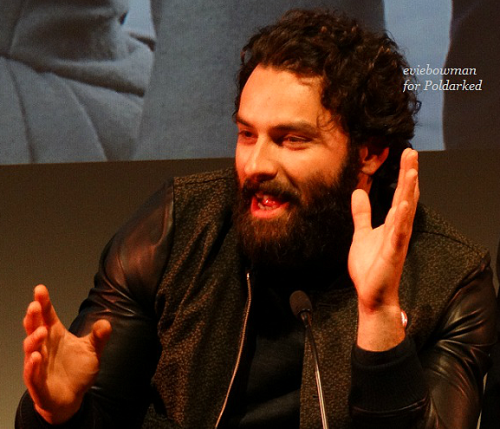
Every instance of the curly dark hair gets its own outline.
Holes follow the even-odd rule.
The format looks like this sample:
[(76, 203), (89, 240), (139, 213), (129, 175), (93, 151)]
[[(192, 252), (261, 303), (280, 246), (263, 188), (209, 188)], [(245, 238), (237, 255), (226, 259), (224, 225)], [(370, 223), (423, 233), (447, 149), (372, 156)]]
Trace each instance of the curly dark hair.
[(369, 142), (380, 148), (390, 147), (390, 156), (376, 175), (391, 182), (396, 178), (402, 151), (410, 146), (409, 141), (414, 136), (415, 117), (420, 105), (413, 91), (403, 90), (404, 82), (412, 77), (403, 74), (403, 70), (409, 66), (393, 40), (386, 33), (378, 34), (364, 29), (356, 21), (337, 12), (325, 10), (301, 10), (295, 9), (288, 12), (275, 24), (263, 28), (251, 38), (241, 53), (241, 65), (238, 77), (238, 94), (236, 98), (236, 110), (238, 110), (242, 90), (254, 69), (259, 65), (290, 71), (302, 76), (319, 76), (322, 82), (322, 104), (337, 119), (355, 147)]

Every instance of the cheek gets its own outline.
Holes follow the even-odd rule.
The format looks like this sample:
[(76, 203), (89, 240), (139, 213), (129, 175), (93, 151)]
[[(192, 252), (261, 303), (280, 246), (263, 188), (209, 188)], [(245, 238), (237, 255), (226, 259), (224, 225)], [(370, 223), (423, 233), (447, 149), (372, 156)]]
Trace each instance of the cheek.
[(303, 184), (308, 184), (312, 179), (328, 182), (334, 180), (335, 174), (335, 166), (333, 166), (331, 162), (326, 162), (324, 157), (297, 156), (287, 161), (283, 160), (282, 164), (286, 178), (297, 187), (302, 188)]
[(244, 171), (246, 163), (246, 161), (248, 157), (246, 151), (238, 145), (236, 146), (235, 159), (235, 167), (239, 182), (242, 183), (244, 179)]
[(304, 201), (309, 202), (311, 191), (319, 185), (330, 187), (338, 183), (342, 168), (341, 166), (334, 165), (330, 162), (322, 162), (321, 160), (317, 160), (313, 164), (304, 163), (302, 170), (289, 171), (289, 179), (300, 192)]
[(347, 151), (342, 147), (335, 150), (331, 149), (327, 150), (319, 151), (311, 161), (309, 165), (313, 172), (313, 175), (318, 178), (322, 178), (325, 183), (332, 183), (336, 181), (340, 175), (344, 166), (347, 161)]

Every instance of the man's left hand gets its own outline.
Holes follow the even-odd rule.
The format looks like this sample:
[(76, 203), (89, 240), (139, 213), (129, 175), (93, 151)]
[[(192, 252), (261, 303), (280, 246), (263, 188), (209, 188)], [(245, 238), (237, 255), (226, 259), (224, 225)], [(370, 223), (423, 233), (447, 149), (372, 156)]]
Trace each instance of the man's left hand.
[(383, 224), (374, 229), (371, 222), (371, 208), (368, 195), (364, 190), (358, 189), (352, 194), (352, 210), (354, 225), (354, 234), (348, 261), (349, 272), (356, 288), (358, 296), (359, 321), (358, 330), (358, 346), (366, 350), (379, 351), (390, 349), (400, 343), (404, 338), (404, 329), (401, 319), (401, 310), (399, 304), (399, 284), (412, 232), (412, 226), (419, 197), (418, 174), (418, 153), (412, 149), (407, 149), (402, 153), (398, 183), (391, 207)]

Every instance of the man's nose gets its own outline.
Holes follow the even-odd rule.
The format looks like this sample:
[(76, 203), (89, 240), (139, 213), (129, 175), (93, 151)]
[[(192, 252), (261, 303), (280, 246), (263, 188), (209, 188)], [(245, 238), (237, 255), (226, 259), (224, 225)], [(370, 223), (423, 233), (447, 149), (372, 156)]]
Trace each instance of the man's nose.
[(277, 173), (277, 160), (276, 147), (272, 141), (266, 138), (261, 138), (252, 146), (250, 155), (245, 166), (245, 175), (247, 179), (260, 180), (258, 181), (269, 180), (275, 177)]

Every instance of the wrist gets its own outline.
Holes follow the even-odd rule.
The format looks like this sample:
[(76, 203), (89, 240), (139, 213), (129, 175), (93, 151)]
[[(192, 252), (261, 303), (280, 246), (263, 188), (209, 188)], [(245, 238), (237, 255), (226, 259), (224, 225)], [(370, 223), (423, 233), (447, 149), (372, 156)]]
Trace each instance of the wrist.
[(365, 350), (372, 351), (383, 351), (391, 349), (401, 343), (405, 339), (406, 315), (397, 304), (380, 306), (376, 309), (368, 309), (358, 305), (358, 325), (357, 346)]
[(39, 407), (36, 403), (34, 404), (36, 412), (48, 423), (52, 425), (60, 425), (65, 423), (72, 419), (79, 411), (81, 407), (83, 399), (67, 406), (58, 406), (55, 411), (49, 411)]

